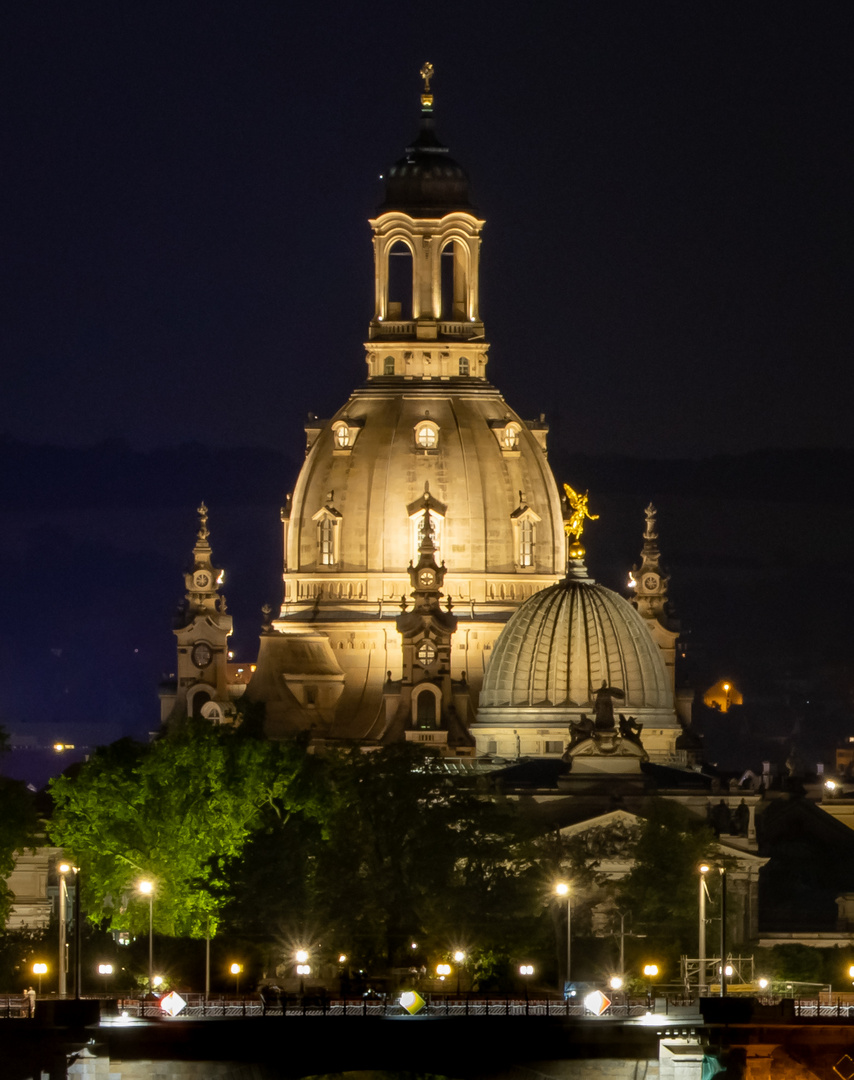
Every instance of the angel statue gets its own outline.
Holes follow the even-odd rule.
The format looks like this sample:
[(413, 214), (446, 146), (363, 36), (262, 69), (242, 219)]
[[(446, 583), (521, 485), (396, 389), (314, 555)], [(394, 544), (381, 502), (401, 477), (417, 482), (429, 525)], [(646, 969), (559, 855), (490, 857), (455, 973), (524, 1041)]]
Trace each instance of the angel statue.
[(583, 531), (585, 518), (591, 520), (597, 520), (600, 516), (590, 514), (588, 507), (588, 500), (589, 496), (587, 492), (582, 495), (578, 493), (568, 484), (564, 483), (564, 490), (572, 511), (571, 516), (564, 523), (564, 529), (567, 536), (573, 536), (577, 542), (581, 536)]

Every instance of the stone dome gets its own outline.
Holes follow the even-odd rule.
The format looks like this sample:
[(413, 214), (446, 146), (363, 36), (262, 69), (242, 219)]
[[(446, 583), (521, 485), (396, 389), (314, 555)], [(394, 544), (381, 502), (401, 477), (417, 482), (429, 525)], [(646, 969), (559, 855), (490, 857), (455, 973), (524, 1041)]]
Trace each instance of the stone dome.
[(590, 712), (596, 691), (604, 682), (625, 694), (615, 705), (616, 710), (643, 716), (651, 711), (676, 723), (672, 687), (662, 656), (642, 618), (626, 599), (590, 579), (581, 561), (574, 559), (566, 579), (532, 596), (512, 615), (497, 641), (484, 678), (480, 699), (479, 721), (485, 720), (489, 709)]
[(448, 149), (436, 137), (432, 115), (422, 115), (421, 127), (418, 137), (405, 153), (386, 173), (385, 200), (379, 209), (381, 213), (393, 210), (403, 211), (414, 217), (430, 217), (458, 210), (471, 211), (468, 176), (459, 164), (449, 156)]
[[(373, 601), (399, 597), (409, 579), (403, 576), (410, 561), (417, 558), (417, 541), (411, 523), (426, 496), (441, 533), (439, 558), (448, 564), (447, 592), (456, 601), (484, 603), (522, 600), (558, 576), (563, 570), (563, 517), (559, 494), (544, 451), (530, 425), (510, 409), (499, 392), (484, 380), (460, 378), (446, 382), (377, 378), (355, 391), (344, 407), (317, 432), (293, 493), (287, 562), (290, 571), (317, 580), (317, 575), (350, 576), (358, 591), (347, 598)], [(536, 519), (533, 563), (520, 572), (514, 544), (521, 497)], [(327, 508), (336, 515), (339, 542), (334, 572), (321, 565), (317, 537), (318, 516)], [(511, 425), (518, 441), (510, 452), (504, 444), (505, 425)], [(418, 435), (421, 425), (430, 425), (429, 446), (421, 446)], [(339, 448), (336, 433), (343, 424), (348, 432), (348, 447)], [(513, 596), (509, 592), (508, 578), (515, 582)]]

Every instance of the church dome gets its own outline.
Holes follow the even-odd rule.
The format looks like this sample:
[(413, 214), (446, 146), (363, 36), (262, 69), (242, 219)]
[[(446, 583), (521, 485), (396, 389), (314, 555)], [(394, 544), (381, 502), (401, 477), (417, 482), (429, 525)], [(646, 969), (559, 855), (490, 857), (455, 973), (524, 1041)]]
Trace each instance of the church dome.
[(665, 663), (643, 619), (626, 599), (590, 579), (582, 563), (574, 560), (567, 578), (531, 597), (513, 614), (498, 639), (485, 675), (480, 698), (479, 720), (485, 719), (484, 709), (523, 709), (575, 711), (590, 711), (598, 688), (604, 683), (623, 692), (614, 708), (640, 714), (650, 710), (673, 713), (673, 695)]
[(412, 146), (407, 147), (405, 155), (390, 167), (386, 175), (385, 200), (379, 209), (380, 213), (394, 210), (406, 212), (413, 217), (432, 217), (460, 210), (471, 211), (468, 176), (459, 164), (448, 155), (448, 149), (436, 137), (432, 114), (422, 114), (420, 133)]

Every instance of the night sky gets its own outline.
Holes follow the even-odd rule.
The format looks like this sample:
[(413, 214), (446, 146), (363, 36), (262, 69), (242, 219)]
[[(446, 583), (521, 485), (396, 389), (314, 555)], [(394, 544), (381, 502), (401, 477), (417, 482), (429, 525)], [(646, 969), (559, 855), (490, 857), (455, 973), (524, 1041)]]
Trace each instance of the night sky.
[(854, 9), (850, 3), (429, 3), (167, 3), (29, 3), (5, 7), (0, 82), (2, 127), (2, 429), (17, 439), (74, 446), (116, 436), (143, 450), (193, 440), (225, 446), (264, 445), (299, 456), (305, 412), (330, 415), (365, 374), (362, 347), (373, 305), (369, 217), (381, 198), (380, 175), (417, 131), (420, 64), (434, 62), (437, 130), (471, 176), (475, 203), (485, 219), (482, 300), (494, 382), (524, 416), (547, 412), (565, 449), (670, 457), (780, 446), (851, 446), (850, 400), (841, 387), (852, 360), (852, 36)]
[[(546, 413), (555, 468), (574, 455), (704, 459), (772, 448), (854, 448), (851, 406), (854, 149), (852, 139), (854, 4), (704, 2), (393, 3), (169, 2), (34, 3), (7, 5), (0, 20), (0, 115), (2, 122), (0, 269), (0, 562), (4, 567), (0, 652), (0, 724), (54, 738), (95, 723), (104, 738), (157, 727), (157, 678), (175, 664), (170, 623), (201, 497), (211, 505), (215, 557), (227, 568), (239, 655), (253, 657), (261, 603), (280, 603), (278, 506), (302, 458), (306, 412), (329, 417), (364, 378), (364, 343), (374, 304), (369, 218), (383, 197), (380, 177), (418, 132), (421, 64), (433, 62), (437, 132), (471, 176), (474, 203), (485, 220), (480, 306), (491, 346), (489, 376), (523, 417)], [(646, 472), (630, 495), (612, 483), (590, 565), (604, 585), (620, 589), (639, 548), (643, 505), (660, 501), (664, 551), (674, 562), (673, 591), (719, 677), (755, 650), (759, 667), (789, 670), (812, 647), (814, 672), (833, 655), (850, 657), (850, 542), (854, 503), (837, 498), (850, 476), (790, 479), (771, 464), (752, 483), (753, 506), (727, 507), (730, 487), (707, 469), (702, 494), (684, 486), (678, 504)], [(775, 499), (791, 498), (794, 508), (760, 506), (766, 474)], [(169, 448), (192, 443), (226, 452), (193, 458)]]

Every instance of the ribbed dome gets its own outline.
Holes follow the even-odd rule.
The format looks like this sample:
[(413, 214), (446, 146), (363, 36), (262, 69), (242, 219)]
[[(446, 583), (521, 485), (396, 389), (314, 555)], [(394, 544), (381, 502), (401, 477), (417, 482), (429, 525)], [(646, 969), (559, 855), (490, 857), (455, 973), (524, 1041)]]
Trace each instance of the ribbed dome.
[(648, 709), (673, 710), (673, 698), (664, 661), (643, 620), (630, 603), (616, 593), (590, 580), (582, 564), (576, 562), (569, 577), (526, 600), (509, 620), (496, 643), (485, 677), (480, 697), (479, 721), (485, 720), (484, 709), (521, 707), (590, 710), (596, 692), (603, 682), (623, 691), (625, 697), (616, 704), (617, 711)]
[(386, 175), (385, 199), (378, 211), (383, 212), (394, 210), (404, 211), (414, 217), (435, 216), (458, 210), (471, 210), (468, 177), (464, 170), (448, 154), (448, 149), (436, 137), (432, 114), (422, 114), (420, 133), (412, 146), (407, 147), (405, 156), (391, 166)]

